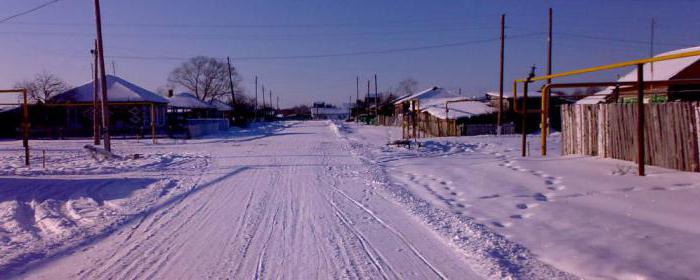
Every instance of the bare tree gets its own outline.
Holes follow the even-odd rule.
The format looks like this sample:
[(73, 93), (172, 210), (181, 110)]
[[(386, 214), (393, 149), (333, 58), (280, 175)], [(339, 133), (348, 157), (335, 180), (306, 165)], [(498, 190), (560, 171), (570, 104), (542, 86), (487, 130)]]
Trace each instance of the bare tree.
[(69, 86), (67, 83), (55, 75), (44, 71), (35, 76), (32, 80), (27, 80), (21, 81), (15, 84), (15, 88), (23, 88), (27, 89), (28, 96), (31, 101), (38, 103), (45, 103), (52, 97), (68, 90)]
[(417, 92), (417, 87), (418, 83), (415, 79), (411, 78), (407, 78), (399, 82), (398, 86), (395, 92), (397, 95), (401, 96), (406, 95), (413, 94)]
[[(228, 64), (221, 60), (211, 57), (200, 56), (192, 58), (171, 72), (168, 81), (173, 87), (180, 87), (188, 90), (199, 99), (208, 102), (216, 99), (224, 101), (230, 100), (231, 94), (229, 82)], [(237, 96), (242, 93), (242, 87), (239, 86), (242, 79), (234, 67), (232, 67), (232, 73), (234, 85), (234, 90)]]

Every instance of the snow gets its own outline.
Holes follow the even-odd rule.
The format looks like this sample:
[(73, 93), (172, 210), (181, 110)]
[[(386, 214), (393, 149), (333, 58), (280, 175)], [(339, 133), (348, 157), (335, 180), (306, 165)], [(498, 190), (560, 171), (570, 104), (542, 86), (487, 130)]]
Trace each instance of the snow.
[[(700, 175), (650, 167), (646, 178), (633, 175), (632, 163), (584, 157), (519, 158), (519, 137), (485, 136), (421, 139), (421, 147), (410, 149), (385, 145), (401, 136), (400, 128), (367, 126), (351, 123), (313, 121), (258, 124), (195, 140), (160, 140), (160, 144), (114, 139), (115, 153), (124, 156), (139, 154), (139, 158), (96, 162), (81, 148), (90, 141), (32, 141), (32, 168), (21, 167), (21, 142), (0, 141), (0, 252), (0, 274), (5, 278), (40, 279), (200, 279), (205, 278), (378, 279), (693, 279), (700, 268), (700, 224), (696, 217), (700, 207)], [(42, 167), (41, 151), (46, 149), (46, 169)]]
[(174, 96), (168, 98), (169, 107), (177, 108), (194, 109), (210, 109), (215, 108), (215, 105), (208, 104), (198, 99), (194, 94), (188, 93), (183, 92), (183, 93), (174, 94)]
[[(651, 63), (645, 63), (643, 70), (644, 79), (650, 81), (658, 81), (671, 80), (683, 70), (700, 60), (700, 56), (693, 56), (691, 57), (687, 57), (657, 62), (653, 62), (653, 72)], [(604, 101), (608, 95), (612, 94), (614, 87), (607, 87), (601, 91), (577, 101), (577, 104), (597, 104)], [(664, 56), (695, 51), (700, 51), (700, 46), (695, 47), (680, 49), (667, 52), (657, 55), (654, 57)], [(632, 71), (617, 80), (623, 82), (632, 82), (637, 81), (637, 71), (636, 67)]]
[[(550, 264), (559, 269), (587, 279), (693, 279), (700, 267), (700, 224), (697, 217), (700, 206), (696, 202), (700, 197), (700, 174), (651, 167), (650, 175), (641, 178), (634, 174), (635, 166), (629, 162), (578, 156), (551, 156), (547, 159), (536, 157), (520, 158), (519, 137), (480, 136), (424, 140), (424, 146), (418, 150), (385, 147), (384, 143), (401, 135), (400, 130), (387, 132), (386, 128), (353, 126), (341, 129), (351, 141), (363, 149), (366, 157), (382, 165), (398, 192), (410, 206), (413, 200), (425, 200), (427, 205), (484, 226), (513, 242), (524, 247), (540, 260)], [(452, 230), (444, 225), (445, 216), (436, 219), (426, 218), (426, 223), (439, 223), (437, 229), (446, 238), (451, 238)], [(550, 155), (559, 154), (556, 140)], [(534, 147), (537, 139), (534, 135), (528, 140)], [(532, 154), (540, 153), (533, 148)]]
[(397, 105), (410, 100), (418, 100), (422, 103), (430, 99), (439, 98), (456, 97), (459, 96), (443, 88), (436, 86), (418, 93), (406, 96), (395, 101), (394, 100), (394, 104)]
[[(119, 77), (111, 75), (106, 75), (108, 99), (111, 102), (142, 102), (167, 103), (167, 100), (157, 94), (140, 87), (125, 80)], [(73, 103), (84, 103), (93, 102), (94, 91), (93, 80), (82, 85), (50, 98), (53, 102), (62, 103), (70, 102)]]

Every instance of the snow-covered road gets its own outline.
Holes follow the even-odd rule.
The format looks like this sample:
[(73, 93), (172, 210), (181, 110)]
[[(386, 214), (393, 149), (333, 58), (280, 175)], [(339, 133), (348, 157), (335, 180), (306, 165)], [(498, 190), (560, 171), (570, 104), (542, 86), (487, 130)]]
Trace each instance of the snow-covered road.
[(372, 168), (350, 151), (325, 122), (288, 123), (273, 132), (188, 145), (209, 153), (213, 162), (206, 169), (191, 173), (198, 183), (192, 190), (173, 197), (110, 234), (98, 238), (78, 248), (31, 265), (15, 276), (30, 279), (223, 279), (229, 278), (302, 279), (354, 278), (423, 279), (480, 279), (472, 270), (463, 252), (447, 243), (397, 203), (384, 196), (369, 179)]

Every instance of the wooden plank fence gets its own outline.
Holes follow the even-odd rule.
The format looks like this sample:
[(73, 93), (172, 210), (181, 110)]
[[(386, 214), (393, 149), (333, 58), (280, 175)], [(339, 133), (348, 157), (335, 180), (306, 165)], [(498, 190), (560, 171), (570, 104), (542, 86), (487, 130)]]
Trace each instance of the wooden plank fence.
[[(631, 161), (636, 161), (637, 155), (636, 143), (637, 113), (637, 104), (596, 104), (594, 105), (563, 105), (561, 110), (562, 116), (562, 155), (574, 154), (589, 155)], [(647, 164), (685, 171), (700, 172), (700, 141), (698, 141), (700, 124), (700, 105), (696, 102), (671, 102), (673, 103), (645, 104), (645, 160)]]

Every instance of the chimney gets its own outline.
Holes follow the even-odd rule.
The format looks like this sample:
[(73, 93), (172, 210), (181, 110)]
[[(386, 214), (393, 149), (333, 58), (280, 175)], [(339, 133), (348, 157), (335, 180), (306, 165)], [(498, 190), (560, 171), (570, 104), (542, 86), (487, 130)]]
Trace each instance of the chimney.
[(174, 94), (174, 90), (173, 89), (169, 89), (168, 92), (168, 97), (171, 98), (172, 98)]

